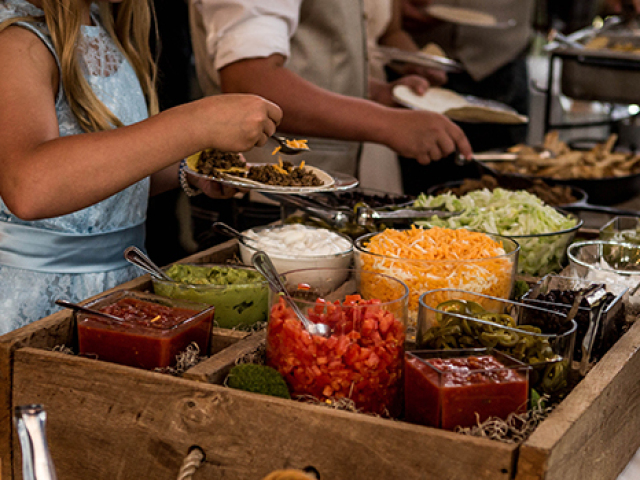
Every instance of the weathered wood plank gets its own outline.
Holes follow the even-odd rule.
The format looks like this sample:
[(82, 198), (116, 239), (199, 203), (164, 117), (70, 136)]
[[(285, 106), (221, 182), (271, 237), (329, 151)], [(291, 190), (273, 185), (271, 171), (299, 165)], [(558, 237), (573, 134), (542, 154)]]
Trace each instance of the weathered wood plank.
[(218, 384), (222, 384), (227, 375), (238, 359), (248, 354), (255, 352), (260, 345), (264, 344), (266, 337), (266, 331), (263, 330), (252, 334), (245, 339), (230, 346), (216, 355), (198, 364), (184, 373), (183, 378), (203, 382)]
[[(59, 478), (70, 480), (174, 479), (190, 446), (198, 445), (206, 452), (206, 461), (197, 472), (198, 478), (257, 479), (277, 469), (315, 466), (325, 480), (384, 478), (388, 480), (434, 479), (447, 480), (473, 478), (477, 480), (511, 479), (517, 448), (483, 439), (466, 437), (449, 432), (259, 395), (96, 361), (28, 348), (15, 351), (13, 402), (17, 404), (36, 402), (44, 404), (48, 414), (48, 438)], [(18, 451), (13, 461), (16, 469), (20, 460)]]
[(7, 479), (12, 479), (12, 457), (14, 437), (12, 419), (12, 408), (11, 397), (13, 352), (20, 347), (30, 345), (40, 348), (51, 348), (60, 344), (67, 344), (73, 341), (74, 330), (73, 325), (73, 314), (69, 311), (62, 311), (52, 315), (45, 320), (33, 323), (15, 331), (0, 337), (0, 452), (1, 466), (0, 475)]
[(640, 445), (640, 324), (635, 324), (598, 363), (572, 392), (536, 430), (520, 449), (516, 480), (544, 479), (549, 480), (613, 480), (624, 468)]
[(238, 331), (214, 327), (212, 331), (209, 348), (209, 354), (213, 355), (221, 351), (252, 334), (249, 332)]

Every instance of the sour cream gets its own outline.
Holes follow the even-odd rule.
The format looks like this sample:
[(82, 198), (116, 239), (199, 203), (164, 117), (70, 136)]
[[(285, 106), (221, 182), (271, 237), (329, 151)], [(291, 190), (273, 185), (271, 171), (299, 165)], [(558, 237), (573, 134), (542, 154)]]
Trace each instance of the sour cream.
[(253, 241), (246, 243), (251, 247), (257, 250), (262, 250), (271, 255), (284, 258), (335, 255), (349, 252), (353, 248), (352, 243), (349, 239), (327, 229), (317, 228), (297, 224), (258, 230), (248, 230), (243, 233)]
[[(334, 268), (345, 269), (350, 267), (353, 259), (353, 243), (350, 238), (326, 229), (312, 227), (299, 224), (294, 224), (282, 226), (252, 229), (243, 232), (250, 240), (240, 242), (239, 248), (242, 261), (247, 265), (251, 265), (253, 254), (260, 249), (268, 254), (278, 273), (301, 269)], [(310, 283), (319, 279), (322, 275), (318, 274), (309, 278)], [(335, 281), (337, 285), (342, 279), (336, 277)]]

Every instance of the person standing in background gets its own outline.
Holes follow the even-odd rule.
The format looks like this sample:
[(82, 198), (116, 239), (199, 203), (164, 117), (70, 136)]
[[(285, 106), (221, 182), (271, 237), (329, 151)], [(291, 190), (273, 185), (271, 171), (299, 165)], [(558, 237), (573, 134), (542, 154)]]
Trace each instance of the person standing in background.
[[(459, 93), (500, 102), (513, 108), (522, 115), (529, 115), (529, 78), (526, 58), (533, 35), (533, 17), (535, 9), (535, 0), (438, 0), (438, 4), (473, 10), (493, 15), (498, 22), (512, 22), (510, 26), (498, 28), (489, 28), (442, 21), (429, 15), (426, 10), (433, 0), (403, 0), (403, 26), (420, 48), (430, 43), (435, 43), (441, 47), (449, 58), (459, 61), (466, 70), (461, 73), (450, 73), (444, 87)], [(466, 123), (461, 125), (475, 151), (481, 151), (511, 146), (518, 143), (526, 142), (528, 133), (527, 125), (474, 124)], [(464, 171), (450, 158), (431, 169), (431, 176), (439, 183), (456, 180), (475, 173), (468, 169)], [(415, 167), (411, 162), (403, 161), (402, 166), (406, 193), (414, 193), (424, 190), (423, 186), (415, 183), (422, 169)]]
[[(284, 111), (281, 131), (309, 139), (310, 150), (298, 157), (306, 162), (322, 168), (355, 176), (362, 142), (366, 141), (384, 144), (393, 150), (422, 163), (438, 160), (458, 149), (466, 158), (472, 155), (471, 147), (461, 129), (443, 116), (430, 112), (411, 111), (384, 104), (391, 96), (392, 84), (368, 79), (365, 24), (361, 2), (330, 0), (263, 1), (259, 0), (190, 0), (190, 23), (198, 80), (205, 95), (224, 93), (254, 93), (277, 103)], [(269, 148), (247, 153), (248, 161), (273, 162)], [(397, 80), (415, 86), (415, 76)]]
[[(366, 20), (367, 43), (369, 56), (369, 77), (382, 82), (388, 82), (387, 73), (382, 57), (376, 54), (376, 47), (380, 45), (413, 52), (420, 51), (409, 34), (402, 29), (402, 5), (401, 0), (364, 0), (364, 5)], [(399, 161), (396, 153), (384, 145), (368, 142), (363, 144), (362, 157), (359, 168), (359, 174), (360, 186), (398, 194), (403, 193), (402, 178)], [(425, 91), (430, 85), (437, 86), (444, 84), (448, 78), (443, 70), (428, 69), (418, 65), (406, 64), (400, 67), (403, 75), (414, 74), (426, 79), (424, 83), (420, 85), (419, 91)]]

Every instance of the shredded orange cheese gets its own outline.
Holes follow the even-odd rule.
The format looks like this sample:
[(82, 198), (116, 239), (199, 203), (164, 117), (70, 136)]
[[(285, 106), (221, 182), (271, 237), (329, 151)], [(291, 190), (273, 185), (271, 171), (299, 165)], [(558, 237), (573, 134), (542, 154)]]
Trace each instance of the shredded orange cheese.
[(308, 140), (304, 139), (287, 139), (286, 142), (289, 147), (296, 148), (309, 149), (308, 145), (307, 144)]
[[(436, 227), (427, 229), (413, 227), (407, 230), (388, 229), (372, 237), (369, 243), (365, 245), (366, 251), (376, 255), (359, 252), (360, 267), (364, 270), (384, 273), (404, 281), (410, 289), (409, 308), (410, 324), (414, 326), (417, 317), (420, 295), (426, 291), (443, 288), (455, 288), (507, 299), (511, 292), (515, 257), (507, 255), (501, 243), (483, 233), (473, 232), (463, 229), (449, 229)], [(378, 298), (384, 301), (391, 298), (392, 293), (380, 288), (385, 284), (368, 285), (366, 298)], [(441, 299), (437, 294), (430, 297), (434, 307), (441, 302), (449, 299), (443, 291)]]
[(280, 151), (281, 150), (281, 146), (279, 145), (272, 151), (272, 155), (274, 155)]

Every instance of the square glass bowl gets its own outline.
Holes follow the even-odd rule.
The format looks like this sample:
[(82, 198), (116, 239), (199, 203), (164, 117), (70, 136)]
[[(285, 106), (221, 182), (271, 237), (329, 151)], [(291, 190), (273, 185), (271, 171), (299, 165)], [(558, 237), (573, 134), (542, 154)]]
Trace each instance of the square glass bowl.
[(172, 299), (142, 292), (124, 290), (105, 295), (87, 304), (89, 308), (109, 313), (124, 320), (119, 322), (83, 313), (76, 313), (79, 348), (79, 353), (86, 356), (93, 356), (100, 360), (146, 369), (164, 368), (176, 364), (176, 355), (185, 350), (190, 343), (195, 342), (203, 353), (208, 352), (211, 329), (215, 307), (205, 304)]
[(269, 290), (268, 283), (260, 273), (252, 267), (223, 264), (212, 264), (176, 263), (162, 270), (177, 281), (167, 281), (151, 276), (154, 293), (161, 296), (176, 299), (204, 303), (215, 306), (215, 325), (224, 328), (232, 328), (247, 329), (260, 322), (266, 322), (268, 313)]
[[(530, 386), (539, 393), (558, 394), (567, 390), (577, 326), (574, 320), (563, 322), (567, 315), (537, 306), (456, 289), (440, 289), (424, 293), (420, 298), (420, 308), (416, 343), (419, 350), (442, 350), (466, 348), (491, 348), (506, 354), (532, 367), (530, 374)], [(542, 329), (531, 324), (542, 314), (558, 319), (559, 328), (552, 330)]]
[[(544, 277), (521, 298), (522, 302), (567, 314), (573, 305), (573, 301), (578, 292), (592, 286), (594, 282), (576, 277), (569, 277), (551, 274)], [(600, 319), (599, 327), (595, 333), (595, 338), (589, 361), (600, 359), (619, 337), (622, 327), (625, 322), (625, 303), (628, 296), (628, 291), (627, 287), (617, 288), (605, 284), (605, 288), (608, 292)], [(590, 309), (582, 300), (584, 306), (580, 306), (574, 318), (577, 324), (576, 343), (573, 359), (578, 362), (582, 359), (583, 354), (581, 346), (589, 327), (590, 319)], [(556, 316), (548, 319), (546, 314), (542, 313), (539, 317), (530, 320), (535, 325), (541, 326), (560, 318)]]
[(405, 419), (412, 423), (452, 430), (457, 427), (468, 428), (491, 417), (506, 419), (511, 413), (522, 413), (526, 411), (529, 389), (529, 372), (531, 367), (501, 352), (484, 348), (430, 351), (414, 351), (405, 353)]
[(568, 247), (567, 253), (569, 260), (571, 275), (585, 279), (594, 283), (603, 283), (609, 286), (615, 294), (622, 293), (623, 288), (628, 288), (630, 297), (635, 296), (636, 288), (640, 282), (640, 245), (621, 243), (614, 240), (591, 240), (574, 243)]
[[(280, 372), (286, 380), (292, 396), (310, 396), (320, 401), (349, 399), (363, 412), (395, 417), (401, 412), (402, 375), (408, 295), (408, 287), (401, 281), (380, 273), (358, 271), (354, 269), (304, 269), (284, 273), (282, 277), (286, 287), (303, 313), (314, 323), (323, 323), (330, 327), (330, 336), (310, 335), (281, 295), (274, 293), (271, 298), (270, 317), (267, 330), (267, 364)], [(389, 292), (390, 299), (380, 301), (367, 289), (372, 285)]]
[(617, 216), (602, 226), (599, 232), (599, 238), (603, 240), (640, 245), (640, 218), (633, 216)]
[[(377, 232), (359, 237), (355, 243), (356, 267), (368, 271), (374, 271), (393, 276), (405, 282), (410, 289), (409, 306), (409, 322), (408, 326), (409, 340), (414, 341), (417, 322), (420, 296), (426, 291), (444, 288), (456, 288), (500, 297), (509, 298), (513, 290), (518, 262), (519, 244), (510, 238), (489, 234), (484, 234), (502, 244), (506, 254), (487, 258), (460, 260), (456, 259), (426, 260), (410, 258), (401, 258), (393, 254), (390, 247), (388, 254), (371, 253), (368, 249), (368, 245)], [(435, 295), (425, 299), (433, 302), (434, 307), (440, 302)], [(380, 295), (384, 301), (384, 291)]]

